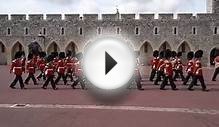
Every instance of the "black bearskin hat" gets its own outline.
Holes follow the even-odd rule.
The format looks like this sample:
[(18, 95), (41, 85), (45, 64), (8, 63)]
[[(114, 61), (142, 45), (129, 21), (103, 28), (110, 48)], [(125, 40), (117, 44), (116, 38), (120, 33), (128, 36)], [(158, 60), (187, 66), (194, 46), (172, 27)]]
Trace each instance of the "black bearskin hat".
[(15, 59), (21, 58), (21, 52), (16, 52), (15, 55)]
[(197, 52), (196, 50), (195, 57), (196, 58), (201, 58), (203, 55), (203, 51), (202, 50), (198, 50)]
[(72, 56), (72, 53), (69, 49), (66, 54), (67, 58), (68, 57)]
[(153, 57), (158, 57), (159, 55), (159, 51), (155, 50), (153, 53)]
[(40, 52), (39, 56), (42, 58), (46, 57), (47, 53), (46, 55), (46, 52)]
[(63, 59), (64, 57), (65, 59), (65, 53), (64, 52), (60, 52), (59, 54), (59, 58)]
[(28, 55), (28, 60), (29, 60), (33, 59), (33, 55), (34, 54), (30, 53)]
[(53, 57), (54, 59), (53, 55), (49, 55), (48, 57), (47, 55), (46, 61), (49, 62), (53, 61)]
[(182, 57), (182, 52), (178, 52), (177, 55), (177, 57)]
[(190, 60), (194, 58), (194, 52), (190, 51), (192, 52), (188, 52), (187, 57), (188, 60)]
[(171, 57), (171, 51), (170, 50), (166, 50), (165, 53), (165, 58), (168, 59)]
[(159, 55), (160, 58), (164, 58), (164, 51), (161, 51)]
[(171, 57), (173, 57), (173, 58), (177, 56), (177, 55), (176, 51), (172, 51), (171, 53)]

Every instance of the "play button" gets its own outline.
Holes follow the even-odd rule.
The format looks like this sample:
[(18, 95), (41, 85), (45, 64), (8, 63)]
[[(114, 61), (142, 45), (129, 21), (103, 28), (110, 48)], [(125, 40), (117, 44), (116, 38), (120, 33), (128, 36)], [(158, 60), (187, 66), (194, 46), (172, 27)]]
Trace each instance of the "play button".
[(89, 43), (85, 48), (83, 63), (83, 67), (84, 73), (90, 84), (96, 88), (106, 90), (114, 90), (122, 88), (126, 85), (132, 77), (134, 72), (135, 64), (135, 58), (133, 49), (124, 41), (120, 39), (107, 37), (107, 38), (96, 39), (96, 40)]
[(105, 72), (106, 76), (116, 65), (117, 63), (106, 51), (105, 53)]

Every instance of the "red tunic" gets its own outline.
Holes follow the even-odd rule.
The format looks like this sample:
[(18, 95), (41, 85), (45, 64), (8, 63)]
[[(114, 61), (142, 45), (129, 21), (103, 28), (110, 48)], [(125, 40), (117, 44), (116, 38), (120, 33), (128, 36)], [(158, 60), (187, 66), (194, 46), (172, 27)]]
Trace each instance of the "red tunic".
[(23, 68), (22, 61), (20, 59), (16, 59), (14, 60), (13, 60), (11, 65), (10, 72), (14, 71), (13, 72), (14, 74), (20, 76), (21, 76), (24, 70)]
[(37, 62), (37, 66), (39, 70), (43, 71), (45, 69), (46, 63), (44, 59), (45, 58), (39, 58)]
[(59, 60), (57, 66), (57, 71), (58, 73), (63, 74), (65, 73), (65, 64), (64, 60)]
[(193, 73), (193, 69), (194, 61), (193, 60), (189, 60), (187, 64), (186, 71), (188, 74), (192, 74)]
[(151, 62), (152, 69), (157, 69), (159, 62), (159, 58), (156, 57), (155, 56)]
[(169, 60), (165, 60), (164, 63), (164, 74), (167, 76), (172, 77), (173, 75), (173, 68), (172, 64)]
[(58, 58), (54, 58), (53, 63), (53, 64), (55, 67), (56, 69), (58, 64), (59, 59)]
[(158, 64), (157, 69), (159, 71), (163, 71), (164, 67), (164, 60), (162, 59), (160, 59)]
[(195, 60), (193, 67), (194, 69), (193, 70), (193, 74), (197, 76), (202, 76), (203, 74), (202, 69), (202, 65), (200, 60)]
[(81, 67), (80, 63), (76, 63), (78, 64), (75, 64), (75, 75), (79, 77), (83, 76), (83, 71)]
[(72, 72), (73, 70), (74, 62), (72, 58), (68, 57), (67, 57), (65, 61), (65, 64), (67, 72)]
[(45, 69), (45, 74), (48, 78), (49, 77), (54, 75), (54, 65), (51, 63), (47, 63)]
[(182, 71), (183, 69), (183, 65), (181, 59), (177, 58), (176, 61), (175, 69), (178, 70)]
[(35, 70), (36, 66), (34, 62), (34, 58), (33, 60), (29, 60), (27, 63), (26, 68), (28, 73), (33, 74), (35, 73)]

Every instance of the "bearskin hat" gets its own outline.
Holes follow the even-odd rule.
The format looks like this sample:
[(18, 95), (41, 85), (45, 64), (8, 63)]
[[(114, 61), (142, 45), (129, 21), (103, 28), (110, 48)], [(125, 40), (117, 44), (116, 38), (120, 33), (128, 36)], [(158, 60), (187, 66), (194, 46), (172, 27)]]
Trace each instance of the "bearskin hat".
[(196, 58), (201, 58), (203, 55), (203, 51), (202, 50), (198, 50), (197, 52), (196, 50), (195, 57)]
[(21, 58), (21, 52), (16, 52), (15, 55), (15, 59)]
[(190, 51), (192, 52), (188, 52), (187, 57), (188, 60), (190, 60), (194, 58), (194, 52)]
[(46, 52), (40, 52), (39, 56), (42, 58), (46, 57), (47, 53), (46, 55)]
[(172, 51), (171, 53), (171, 57), (175, 58), (177, 55), (176, 51)]
[(33, 59), (33, 55), (34, 54), (30, 53), (28, 55), (28, 60), (29, 60)]
[(48, 57), (47, 55), (46, 61), (49, 62), (53, 61), (53, 57), (54, 59), (53, 55), (49, 55)]
[(166, 50), (165, 53), (165, 58), (168, 59), (171, 57), (171, 51), (170, 50)]
[(177, 57), (182, 57), (182, 52), (178, 52), (177, 55)]
[(153, 53), (153, 57), (158, 57), (159, 55), (159, 51), (155, 50)]
[(68, 57), (72, 56), (72, 53), (69, 49), (66, 54), (67, 58)]
[(159, 55), (160, 58), (164, 58), (164, 51), (161, 51)]
[(64, 52), (60, 52), (59, 54), (59, 58), (63, 59), (64, 57), (65, 59), (65, 53)]
[(219, 56), (219, 48), (216, 48), (215, 53), (215, 57)]

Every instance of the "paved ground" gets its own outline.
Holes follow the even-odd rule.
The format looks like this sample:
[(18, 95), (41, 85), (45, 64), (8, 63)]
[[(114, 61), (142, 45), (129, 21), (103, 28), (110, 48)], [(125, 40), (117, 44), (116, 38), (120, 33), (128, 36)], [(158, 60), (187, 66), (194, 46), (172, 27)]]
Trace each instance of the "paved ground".
[(57, 127), (63, 126), (64, 127), (88, 127), (103, 127), (101, 126), (110, 127), (119, 127), (123, 126), (132, 127), (143, 127), (147, 126), (152, 127), (159, 127), (163, 126), (172, 127), (183, 127), (187, 126), (198, 127), (219, 127), (219, 82), (211, 82), (210, 80), (213, 69), (205, 69), (205, 77), (208, 88), (212, 91), (208, 92), (202, 92), (200, 88), (197, 88), (193, 93), (186, 90), (185, 86), (179, 85), (182, 83), (178, 81), (177, 85), (180, 90), (176, 91), (166, 90), (168, 91), (160, 91), (157, 86), (153, 86), (152, 83), (147, 80), (149, 69), (145, 67), (142, 74), (145, 79), (144, 84), (145, 91), (137, 91), (136, 89), (132, 89), (126, 98), (115, 104), (105, 104), (96, 100), (90, 95), (88, 91), (84, 91), (79, 89), (73, 90), (68, 86), (57, 86), (61, 89), (54, 91), (52, 89), (44, 90), (40, 89), (40, 86), (34, 86), (31, 84), (27, 86), (28, 90), (22, 90), (18, 89), (14, 90), (8, 88), (10, 81), (13, 77), (8, 71), (8, 67), (4, 66), (0, 66), (0, 70), (1, 74), (0, 79), (0, 127), (46, 127), (50, 126)]

